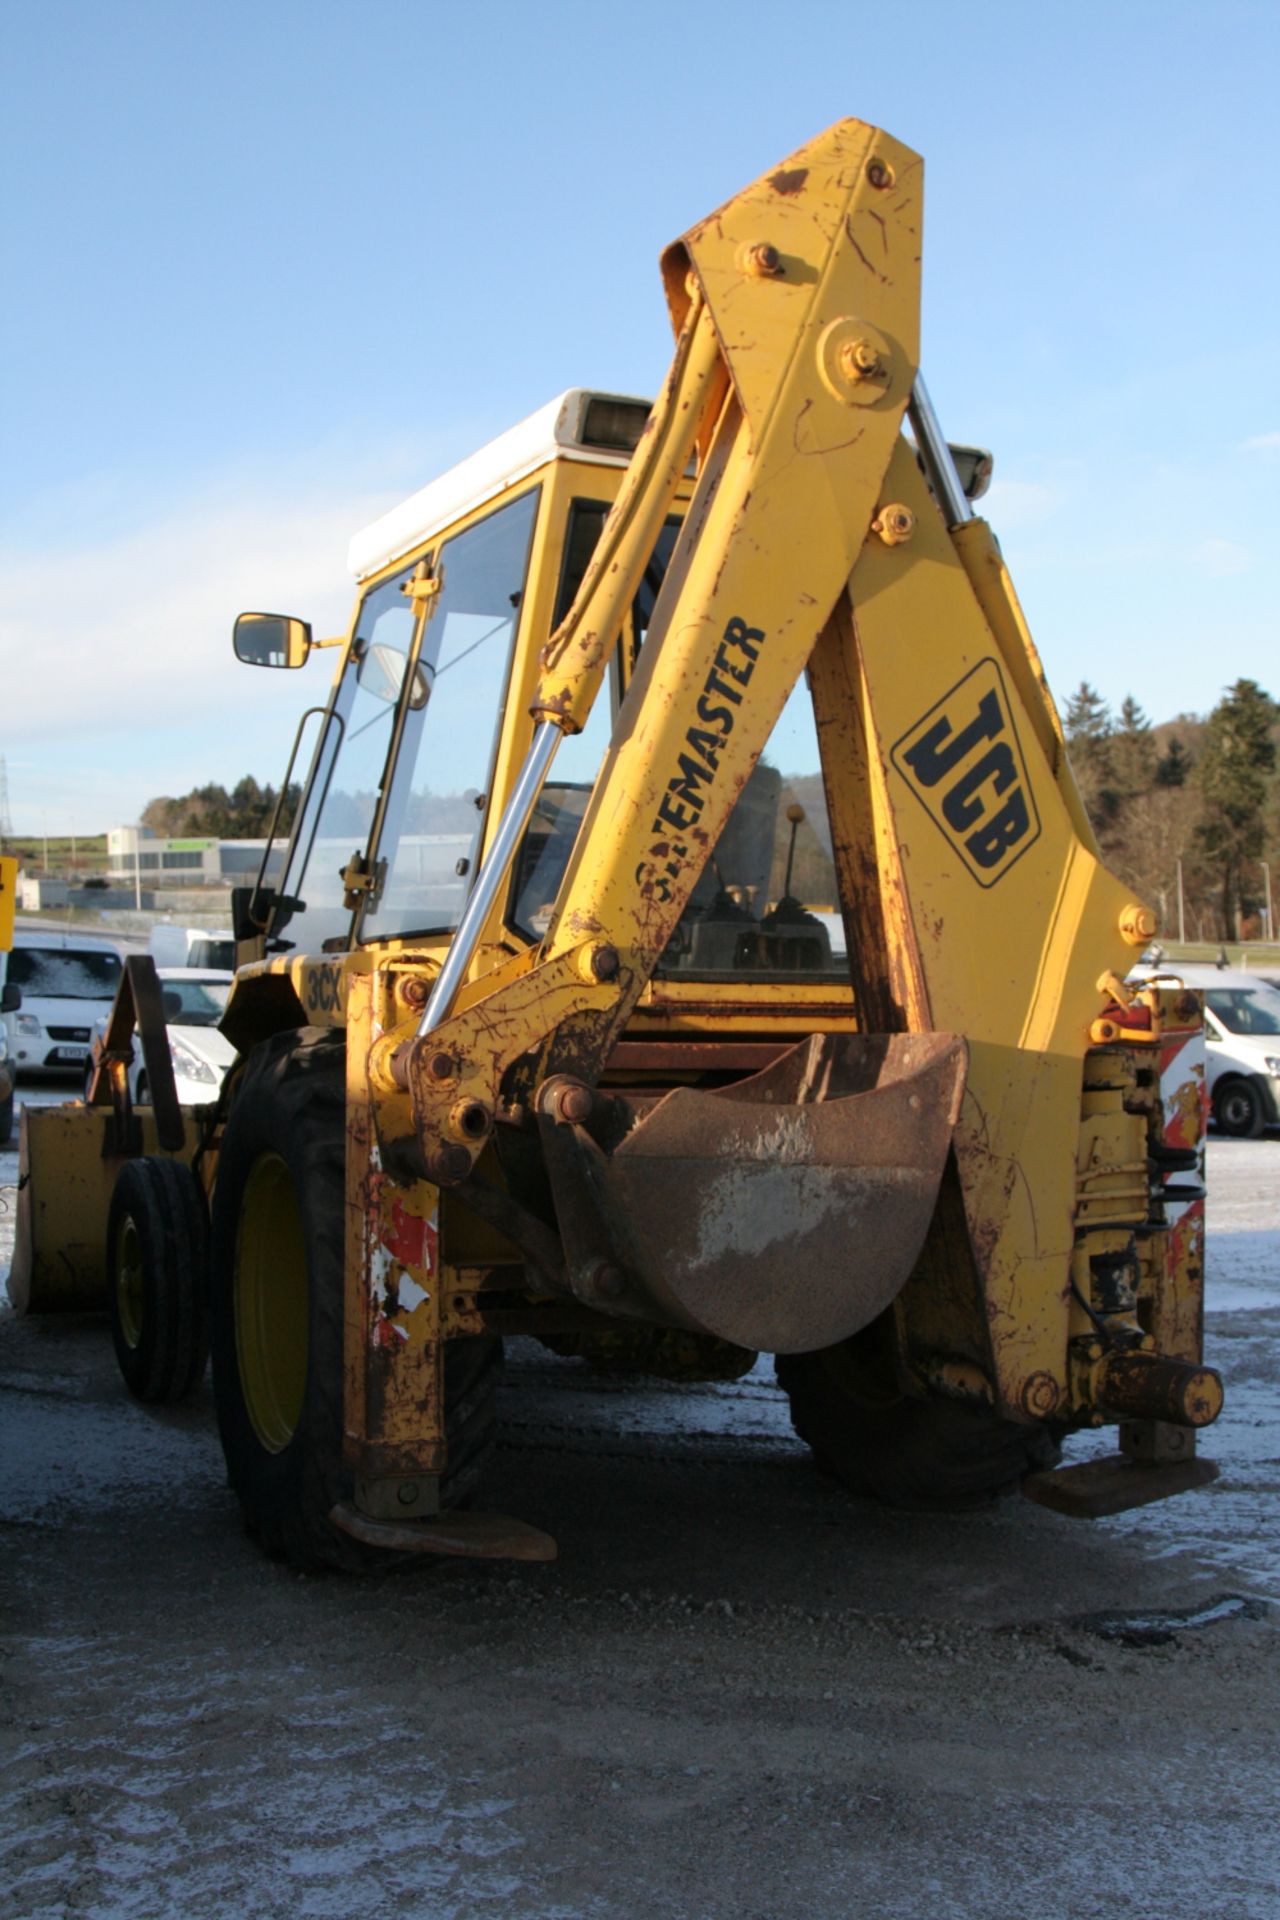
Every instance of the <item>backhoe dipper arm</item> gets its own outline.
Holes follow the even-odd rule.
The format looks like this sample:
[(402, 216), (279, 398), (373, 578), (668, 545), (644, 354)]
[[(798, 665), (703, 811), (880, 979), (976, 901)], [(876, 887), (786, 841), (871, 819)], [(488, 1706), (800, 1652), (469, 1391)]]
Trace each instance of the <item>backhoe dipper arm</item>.
[(864, 123), (844, 120), (729, 202), (669, 249), (662, 264), (678, 342), (673, 370), (571, 614), (544, 652), (534, 749), (544, 775), (559, 731), (577, 732), (694, 442), (701, 453), (698, 485), (561, 892), (551, 934), (530, 972), (450, 1014), (477, 922), (504, 876), (519, 833), (502, 821), (488, 860), (490, 890), (455, 936), (452, 978), (439, 978), (411, 1051), (399, 1055), (434, 1178), (463, 1178), (489, 1131), (502, 1073), (514, 1058), (553, 1039), (556, 1062), (593, 1079), (673, 932), (715, 842), (846, 584), (873, 521), (918, 367), (922, 168), (920, 156)]

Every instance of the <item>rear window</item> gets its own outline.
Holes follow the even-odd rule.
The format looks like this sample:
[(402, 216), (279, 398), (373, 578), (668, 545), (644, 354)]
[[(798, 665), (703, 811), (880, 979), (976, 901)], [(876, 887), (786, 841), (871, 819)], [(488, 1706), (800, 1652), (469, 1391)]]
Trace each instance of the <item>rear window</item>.
[(235, 944), (232, 938), (205, 938), (192, 941), (186, 964), (191, 968), (203, 967), (233, 970), (235, 965)]
[(26, 997), (86, 1000), (113, 1000), (122, 972), (122, 961), (117, 954), (105, 951), (78, 951), (25, 947), (15, 950), (8, 956), (7, 981), (22, 988)]
[(1280, 993), (1265, 986), (1259, 988), (1229, 989), (1211, 989), (1206, 994), (1206, 1003), (1229, 1032), (1242, 1036), (1267, 1037), (1280, 1036)]

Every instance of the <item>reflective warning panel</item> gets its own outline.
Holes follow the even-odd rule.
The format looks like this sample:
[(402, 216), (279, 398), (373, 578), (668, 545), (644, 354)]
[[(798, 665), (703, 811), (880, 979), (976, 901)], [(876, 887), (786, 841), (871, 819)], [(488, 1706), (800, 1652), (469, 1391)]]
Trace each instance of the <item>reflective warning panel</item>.
[(894, 765), (981, 886), (994, 886), (1040, 835), (1041, 825), (1001, 671), (995, 659), (987, 658), (980, 662), (895, 743), (890, 754)]

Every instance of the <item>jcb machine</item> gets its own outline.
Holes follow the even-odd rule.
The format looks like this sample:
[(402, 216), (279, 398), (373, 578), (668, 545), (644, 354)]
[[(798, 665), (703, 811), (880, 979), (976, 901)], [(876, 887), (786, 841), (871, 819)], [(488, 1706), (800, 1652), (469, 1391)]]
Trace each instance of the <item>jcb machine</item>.
[[(29, 1115), (16, 1296), (36, 1309), (108, 1295), (125, 1377), (144, 1398), (184, 1391), (203, 1365), (206, 1288), (216, 1403), (230, 1477), (252, 1534), (302, 1565), (401, 1551), (547, 1557), (548, 1536), (474, 1505), (503, 1335), (520, 1333), (618, 1369), (731, 1377), (767, 1351), (817, 1457), (858, 1492), (913, 1505), (967, 1505), (1017, 1484), (1069, 1512), (1106, 1513), (1211, 1479), (1193, 1438), (1221, 1407), (1221, 1383), (1201, 1362), (1203, 1098), (1195, 1000), (1121, 984), (1154, 919), (1100, 863), (1038, 659), (990, 528), (970, 510), (989, 463), (942, 438), (919, 373), (922, 161), (882, 130), (842, 121), (689, 231), (661, 262), (676, 351), (658, 404), (572, 391), (404, 503), (352, 544), (360, 591), (286, 849), (236, 905), (239, 968), (224, 1026), (243, 1057), (217, 1108), (181, 1116), (168, 1099), (148, 969), (135, 962), (86, 1107)], [(259, 667), (298, 667), (317, 643), (301, 621), (255, 612), (236, 622), (236, 653)], [(157, 1058), (155, 1109), (130, 1113), (123, 1070), (134, 1017)], [(1064, 1432), (1119, 1421), (1117, 1456), (1053, 1472)]]

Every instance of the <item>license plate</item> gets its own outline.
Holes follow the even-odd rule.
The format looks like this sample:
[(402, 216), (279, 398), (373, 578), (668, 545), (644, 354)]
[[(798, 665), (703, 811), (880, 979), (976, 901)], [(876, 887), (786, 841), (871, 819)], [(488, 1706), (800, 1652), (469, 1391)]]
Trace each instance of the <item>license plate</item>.
[(81, 1063), (87, 1058), (89, 1051), (88, 1046), (72, 1045), (63, 1045), (53, 1049), (50, 1057), (52, 1061), (63, 1063)]

